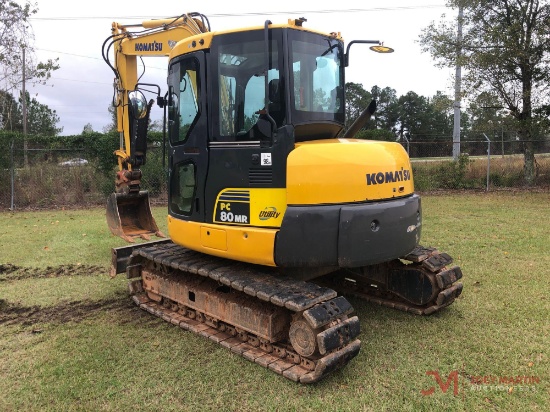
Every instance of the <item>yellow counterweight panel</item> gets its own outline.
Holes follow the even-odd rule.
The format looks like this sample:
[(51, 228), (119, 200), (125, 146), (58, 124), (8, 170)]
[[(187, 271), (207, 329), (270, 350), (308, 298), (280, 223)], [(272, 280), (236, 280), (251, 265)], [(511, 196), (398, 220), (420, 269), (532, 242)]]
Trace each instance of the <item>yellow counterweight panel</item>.
[(372, 141), (353, 139), (332, 139), (299, 143), (288, 157), (287, 170), (287, 204), (292, 205), (305, 205), (332, 204), (382, 200), (412, 194), (414, 189), (411, 166), (407, 153), (399, 143)]
[(225, 226), (186, 221), (168, 216), (168, 231), (173, 242), (188, 248), (215, 256), (268, 266), (276, 266), (274, 260), (274, 250), (276, 229), (230, 226)]

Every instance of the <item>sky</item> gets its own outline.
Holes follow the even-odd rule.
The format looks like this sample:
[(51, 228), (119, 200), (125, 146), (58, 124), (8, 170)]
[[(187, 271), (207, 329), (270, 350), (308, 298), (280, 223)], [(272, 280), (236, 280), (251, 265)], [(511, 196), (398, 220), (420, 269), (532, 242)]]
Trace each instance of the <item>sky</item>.
[[(54, 72), (47, 85), (27, 86), (29, 93), (41, 103), (56, 111), (61, 120), (58, 126), (63, 127), (62, 135), (80, 134), (87, 123), (91, 124), (94, 131), (100, 131), (112, 121), (108, 109), (113, 93), (113, 73), (101, 58), (101, 46), (110, 33), (111, 23), (136, 24), (144, 20), (176, 16), (188, 12), (200, 12), (208, 17), (213, 31), (261, 25), (268, 19), (275, 23), (285, 23), (290, 18), (306, 17), (306, 27), (326, 32), (341, 32), (346, 45), (353, 40), (381, 40), (396, 51), (391, 54), (379, 54), (371, 52), (366, 45), (355, 45), (351, 48), (350, 64), (346, 70), (346, 82), (360, 83), (368, 91), (374, 86), (394, 88), (399, 96), (411, 91), (429, 98), (439, 91), (453, 96), (453, 70), (436, 68), (430, 55), (422, 52), (418, 41), (421, 30), (434, 21), (439, 21), (444, 13), (451, 19), (457, 11), (445, 7), (445, 0), (393, 0), (377, 1), (367, 0), (329, 1), (323, 0), (298, 2), (285, 0), (266, 2), (243, 0), (236, 2), (205, 1), (199, 8), (186, 9), (186, 2), (159, 0), (155, 2), (140, 0), (125, 1), (101, 0), (88, 1), (60, 0), (36, 0), (39, 11), (31, 19), (34, 36), (37, 61), (59, 58), (60, 69)], [(163, 95), (166, 90), (166, 74), (167, 58), (150, 58), (146, 60), (147, 67), (142, 82), (160, 84)], [(151, 118), (155, 120), (162, 118), (162, 109), (154, 106)]]

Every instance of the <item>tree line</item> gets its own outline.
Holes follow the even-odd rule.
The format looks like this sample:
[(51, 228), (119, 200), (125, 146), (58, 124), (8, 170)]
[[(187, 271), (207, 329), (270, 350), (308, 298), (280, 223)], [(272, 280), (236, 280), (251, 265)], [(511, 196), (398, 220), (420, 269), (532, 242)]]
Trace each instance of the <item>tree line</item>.
[[(436, 67), (461, 67), (464, 73), (460, 98), (464, 109), (461, 114), (461, 134), (463, 140), (481, 139), (486, 135), (492, 139), (499, 130), (501, 138), (514, 139), (523, 142), (525, 182), (531, 185), (535, 176), (535, 150), (539, 141), (550, 136), (550, 0), (447, 0), (447, 7), (459, 17), (450, 20), (443, 18), (425, 28), (418, 38), (422, 48), (433, 57)], [(378, 103), (378, 109), (372, 121), (359, 133), (358, 137), (383, 140), (430, 141), (451, 141), (453, 126), (453, 107), (457, 102), (441, 92), (427, 98), (411, 91), (399, 97), (392, 88), (375, 86), (368, 90), (358, 83), (347, 83), (346, 100), (347, 127), (374, 98)], [(29, 58), (25, 78), (35, 82), (46, 82), (53, 71), (59, 68), (55, 59), (37, 63), (33, 57), (33, 36), (29, 18), (37, 11), (36, 6), (26, 2), (22, 4), (7, 0), (0, 0), (0, 129), (16, 131), (22, 129), (21, 112), (22, 99), (15, 96), (21, 81), (21, 50), (25, 49)], [(29, 109), (29, 132), (58, 135), (61, 131), (58, 114), (26, 94), (24, 100)], [(83, 132), (90, 132), (90, 125), (85, 125)]]
[(447, 7), (453, 10), (457, 18), (453, 20), (442, 19), (431, 24), (422, 31), (419, 41), (424, 51), (430, 53), (438, 67), (459, 67), (463, 69), (464, 76), (460, 92), (474, 102), (482, 101), (483, 105), (477, 105), (478, 110), (504, 110), (513, 120), (513, 126), (524, 145), (524, 170), (525, 182), (529, 185), (534, 182), (536, 172), (534, 155), (537, 137), (547, 132), (550, 113), (550, 0), (447, 0)]
[[(55, 110), (50, 109), (47, 105), (41, 103), (35, 98), (31, 97), (29, 93), (25, 93), (27, 117), (26, 133), (33, 135), (57, 136), (62, 132), (63, 128), (58, 126), (60, 119)], [(22, 133), (24, 129), (23, 126), (23, 104), (22, 97), (17, 99), (11, 94), (5, 91), (0, 90), (0, 129), (6, 131), (18, 132)]]
[[(346, 83), (346, 127), (349, 127), (371, 100), (377, 101), (377, 109), (371, 121), (358, 133), (357, 137), (376, 140), (418, 142), (452, 142), (454, 119), (454, 102), (451, 97), (440, 92), (430, 97), (423, 96), (411, 91), (398, 97), (393, 88), (374, 86), (368, 91), (359, 83)], [(519, 125), (513, 115), (498, 104), (490, 93), (481, 93), (461, 113), (461, 140), (466, 141), (485, 141), (484, 135), (494, 141), (524, 141), (525, 137), (520, 135)], [(550, 139), (550, 123), (544, 111), (539, 111), (533, 117), (533, 128), (529, 137), (536, 147), (538, 141)]]

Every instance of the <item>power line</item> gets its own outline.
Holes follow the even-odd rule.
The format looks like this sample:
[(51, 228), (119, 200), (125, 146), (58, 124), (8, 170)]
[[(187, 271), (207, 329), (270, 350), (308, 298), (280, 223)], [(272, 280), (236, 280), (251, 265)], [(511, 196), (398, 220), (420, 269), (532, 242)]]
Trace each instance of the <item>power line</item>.
[(85, 83), (101, 84), (112, 85), (112, 81), (111, 83), (103, 82), (90, 81), (78, 79), (73, 79), (61, 78), (52, 76), (50, 79), (59, 80), (69, 81)]
[[(74, 114), (81, 114), (85, 115), (92, 114), (104, 114), (108, 116), (110, 116), (110, 114), (108, 114), (107, 110), (97, 111), (92, 111), (86, 110), (84, 114), (82, 111), (63, 111), (63, 115), (69, 114), (73, 115)], [(56, 114), (60, 114), (59, 111), (56, 110)], [(90, 107), (95, 107), (93, 106), (87, 106)]]
[(59, 51), (52, 50), (39, 48), (35, 48), (35, 50), (37, 50), (54, 53), (58, 54), (62, 54), (66, 55), (79, 57), (98, 60), (103, 60), (102, 58), (89, 56), (76, 54)]
[(66, 105), (58, 104), (52, 103), (54, 104), (48, 104), (48, 106), (61, 107), (68, 107), (72, 108), (83, 107), (94, 107), (97, 105), (86, 104), (88, 105)]
[[(386, 7), (366, 8), (344, 9), (307, 10), (258, 12), (236, 13), (217, 13), (208, 15), (209, 18), (213, 18), (255, 16), (260, 16), (288, 14), (325, 14), (348, 13), (373, 12), (409, 10), (443, 8), (447, 7), (443, 5), (422, 5), (420, 6), (404, 6)], [(103, 19), (110, 20), (118, 20), (122, 19), (129, 20), (135, 20), (163, 19), (167, 16), (152, 16), (75, 16), (53, 17), (33, 17), (29, 20), (54, 21), (87, 20), (99, 20)]]
[[(83, 55), (52, 50), (39, 48), (35, 48), (35, 50), (45, 51), (46, 52), (60, 54), (77, 57), (85, 58), (103, 61), (103, 59), (101, 58), (90, 56)], [(158, 67), (146, 65), (146, 69), (153, 69), (166, 71), (167, 69), (166, 67), (160, 68), (162, 67)], [(145, 57), (149, 57), (158, 58), (163, 56), (143, 56)]]

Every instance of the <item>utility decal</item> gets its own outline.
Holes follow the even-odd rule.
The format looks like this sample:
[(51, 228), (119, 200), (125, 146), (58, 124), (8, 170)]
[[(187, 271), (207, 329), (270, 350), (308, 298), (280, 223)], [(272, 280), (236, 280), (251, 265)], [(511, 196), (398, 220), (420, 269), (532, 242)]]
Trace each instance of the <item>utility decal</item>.
[(374, 185), (378, 184), (391, 183), (411, 180), (411, 171), (403, 168), (401, 170), (385, 172), (370, 173), (366, 174), (367, 185)]
[(250, 192), (247, 190), (224, 190), (219, 194), (216, 204), (214, 215), (214, 222), (231, 224), (250, 225)]
[(259, 216), (258, 218), (263, 221), (271, 219), (271, 218), (276, 219), (280, 216), (280, 212), (277, 211), (276, 207), (266, 207), (264, 210), (260, 211)]
[(215, 202), (212, 220), (215, 223), (230, 225), (252, 226), (262, 228), (280, 228), (286, 209), (286, 188), (225, 188), (219, 192)]
[(154, 51), (162, 51), (163, 45), (164, 44), (155, 41), (154, 42), (148, 43), (136, 43), (135, 46), (135, 51), (141, 52)]

